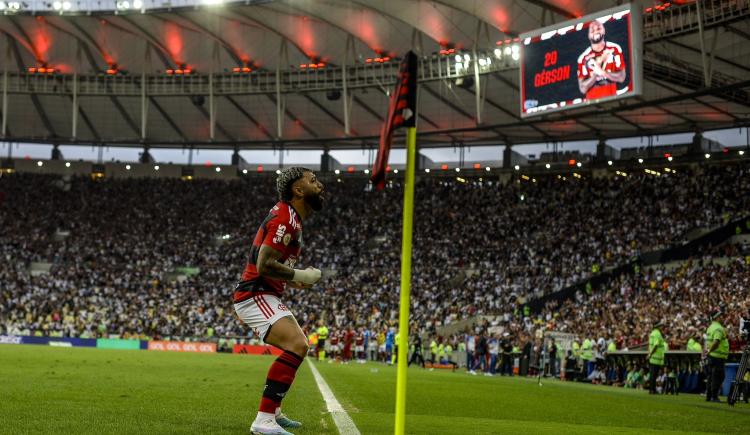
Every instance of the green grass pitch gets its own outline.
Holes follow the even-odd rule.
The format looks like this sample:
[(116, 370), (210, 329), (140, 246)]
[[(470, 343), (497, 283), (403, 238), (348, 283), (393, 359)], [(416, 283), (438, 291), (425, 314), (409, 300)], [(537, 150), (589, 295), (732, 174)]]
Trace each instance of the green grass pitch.
[[(137, 433), (248, 433), (271, 357), (219, 354), (194, 354), (2, 345), (0, 349), (0, 433), (17, 434), (35, 433), (76, 434)], [(706, 432), (723, 433), (747, 433), (750, 426), (750, 405), (740, 404), (733, 409), (724, 404), (709, 404), (696, 395), (649, 396), (643, 391), (547, 381), (540, 387), (532, 379), (472, 377), (462, 372), (428, 371), (413, 367), (409, 371), (407, 434), (598, 433)], [(324, 364), (316, 364), (336, 396), (363, 434), (392, 434), (396, 369), (378, 364)], [(337, 433), (306, 362), (284, 404), (285, 412), (306, 425), (295, 434), (333, 434)]]

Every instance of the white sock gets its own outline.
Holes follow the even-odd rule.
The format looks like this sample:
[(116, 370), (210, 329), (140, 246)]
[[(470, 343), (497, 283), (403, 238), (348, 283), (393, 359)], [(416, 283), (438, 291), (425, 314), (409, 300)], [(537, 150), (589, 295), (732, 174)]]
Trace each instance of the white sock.
[(262, 420), (269, 419), (275, 420), (275, 415), (271, 413), (261, 412), (259, 411), (256, 418), (256, 421)]
[(281, 412), (281, 408), (279, 407), (277, 407), (275, 411), (275, 417), (276, 417), (280, 416)]

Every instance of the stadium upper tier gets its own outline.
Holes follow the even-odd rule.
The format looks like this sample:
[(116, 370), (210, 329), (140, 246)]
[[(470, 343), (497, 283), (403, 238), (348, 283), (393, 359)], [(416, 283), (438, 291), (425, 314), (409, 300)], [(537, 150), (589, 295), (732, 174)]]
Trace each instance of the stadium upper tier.
[(635, 2), (643, 11), (643, 96), (623, 102), (523, 120), (519, 116), (518, 34), (611, 7), (610, 1), (510, 0), (481, 1), (287, 0), (213, 3), (184, 0), (168, 2), (146, 0), (97, 2), (93, 1), (0, 1), (0, 44), (3, 98), (1, 139), (8, 141), (63, 143), (149, 144), (295, 148), (309, 142), (348, 149), (376, 139), (387, 110), (388, 97), (401, 56), (412, 48), (420, 55), (419, 130), (423, 141), (447, 145), (458, 143), (522, 143), (618, 137), (745, 125), (750, 104), (747, 92), (750, 52), (748, 32), (739, 23), (750, 15), (750, 0), (726, 0), (653, 5), (650, 1)]
[[(231, 292), (248, 258), (255, 230), (276, 200), (273, 177), (234, 180), (102, 179), (16, 173), (0, 179), (0, 328), (61, 333), (72, 336), (134, 333), (164, 336), (205, 336), (210, 326), (217, 335), (243, 335), (248, 332), (231, 315)], [(750, 167), (747, 161), (728, 164), (701, 164), (656, 176), (644, 173), (610, 178), (539, 176), (533, 179), (519, 174), (505, 184), (476, 178), (464, 183), (454, 179), (424, 178), (416, 187), (412, 320), (429, 329), (482, 313), (515, 317), (525, 302), (585, 280), (597, 272), (629, 261), (635, 256), (654, 249), (682, 243), (692, 230), (713, 227), (750, 213)], [(288, 290), (283, 298), (303, 325), (322, 315), (332, 324), (381, 326), (397, 319), (402, 195), (398, 181), (384, 191), (366, 192), (363, 178), (327, 183), (325, 209), (305, 222), (302, 266), (314, 265), (326, 271), (322, 283), (311, 290)]]

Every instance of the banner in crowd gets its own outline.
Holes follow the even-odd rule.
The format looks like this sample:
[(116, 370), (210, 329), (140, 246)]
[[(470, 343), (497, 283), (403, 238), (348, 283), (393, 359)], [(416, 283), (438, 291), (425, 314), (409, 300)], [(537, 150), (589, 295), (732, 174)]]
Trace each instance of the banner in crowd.
[(147, 349), (151, 351), (193, 352), (204, 353), (215, 353), (217, 349), (216, 343), (194, 342), (164, 341), (149, 341)]
[(269, 355), (278, 356), (284, 353), (279, 349), (275, 347), (263, 345), (251, 345), (235, 344), (233, 348), (233, 353), (242, 354), (265, 355)]
[(95, 339), (88, 339), (68, 337), (27, 336), (2, 335), (0, 338), (0, 344), (20, 344), (47, 345), (61, 347), (95, 347), (97, 342)]
[(101, 338), (96, 340), (96, 347), (102, 349), (134, 350), (138, 350), (141, 349), (141, 340), (111, 339), (105, 339)]
[(22, 344), (22, 337), (18, 336), (8, 335), (0, 335), (0, 344)]

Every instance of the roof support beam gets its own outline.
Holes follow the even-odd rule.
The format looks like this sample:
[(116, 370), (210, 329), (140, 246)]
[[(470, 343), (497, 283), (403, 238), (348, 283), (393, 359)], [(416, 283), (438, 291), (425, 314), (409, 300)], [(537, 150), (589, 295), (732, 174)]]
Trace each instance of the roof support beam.
[[(3, 70), (2, 98), (2, 102), (0, 108), (0, 138), (4, 138), (9, 135), (11, 135), (7, 126), (8, 91), (8, 64), (10, 60), (10, 46), (8, 41), (4, 55)], [(5, 38), (11, 38), (7, 34)]]
[[(182, 137), (183, 141), (189, 140), (170, 117), (167, 114), (155, 100), (154, 98), (149, 96), (150, 101), (152, 102), (157, 109), (165, 118), (173, 129)], [(148, 41), (157, 41), (150, 34), (149, 32), (139, 26), (131, 20), (127, 21), (137, 28), (145, 36)], [(167, 68), (171, 67), (171, 61), (164, 56), (163, 53), (158, 50), (161, 46), (157, 43), (152, 43), (157, 49), (157, 55), (158, 53)], [(211, 125), (212, 117), (201, 105), (193, 104), (197, 109), (209, 122)], [(214, 119), (216, 129), (217, 129), (229, 139), (234, 140), (225, 128)], [(176, 25), (185, 28), (177, 23), (170, 21)], [(188, 99), (193, 103), (192, 98)]]
[(476, 118), (465, 110), (460, 107), (456, 104), (449, 100), (445, 98), (436, 91), (431, 88), (427, 83), (422, 83), (421, 89), (425, 90), (432, 96), (437, 99), (442, 103), (446, 105), (459, 114), (471, 121), (476, 123)]
[[(54, 28), (71, 36), (78, 41), (80, 49), (86, 57), (89, 64), (93, 72), (99, 71), (98, 65), (89, 47), (86, 42), (93, 45), (104, 57), (105, 51), (74, 19), (68, 21), (77, 31), (83, 35), (83, 39), (76, 35), (61, 28), (53, 23), (48, 21), (49, 25)], [(120, 102), (118, 98), (113, 95), (109, 95), (109, 99), (119, 113), (128, 125), (137, 135), (139, 131), (134, 121), (129, 115)], [(97, 140), (101, 140), (101, 138), (85, 113), (83, 113), (83, 109), (79, 109), (82, 118), (90, 130)], [(108, 89), (111, 89), (111, 85), (107, 81), (106, 85)], [(74, 137), (77, 135), (74, 131)], [(77, 105), (77, 100), (74, 104)]]
[[(30, 97), (35, 108), (41, 119), (43, 124), (51, 137), (54, 138), (58, 137), (57, 133), (41, 103), (38, 96), (33, 92)], [(25, 71), (21, 54), (19, 50), (18, 45), (14, 38), (8, 41), (15, 56), (19, 71)], [(32, 48), (34, 46), (30, 39), (23, 29), (12, 16), (8, 16), (8, 18), (21, 35)]]
[(750, 41), (750, 33), (747, 32), (743, 30), (737, 28), (729, 24), (728, 24), (723, 27), (728, 31), (744, 38)]
[[(735, 68), (750, 72), (750, 67), (745, 66), (726, 58), (714, 55), (714, 59), (722, 62)], [(664, 42), (668, 43), (694, 53), (701, 54), (700, 50), (677, 41), (672, 39), (665, 39)]]
[(153, 96), (149, 96), (149, 100), (170, 126), (181, 138), (183, 142), (187, 142), (188, 140), (187, 136), (184, 133), (176, 124), (156, 100)]
[(275, 139), (273, 135), (246, 110), (233, 98), (229, 95), (225, 95), (225, 97), (233, 106), (237, 110), (250, 121), (266, 136), (271, 140)]
[[(711, 103), (706, 102), (701, 100), (697, 98), (692, 98), (692, 100), (711, 109), (721, 113), (726, 116), (731, 118), (735, 120), (739, 120), (740, 118), (733, 114)], [(676, 89), (668, 84), (650, 77), (647, 79), (672, 92), (675, 94), (680, 94), (684, 92)]]

